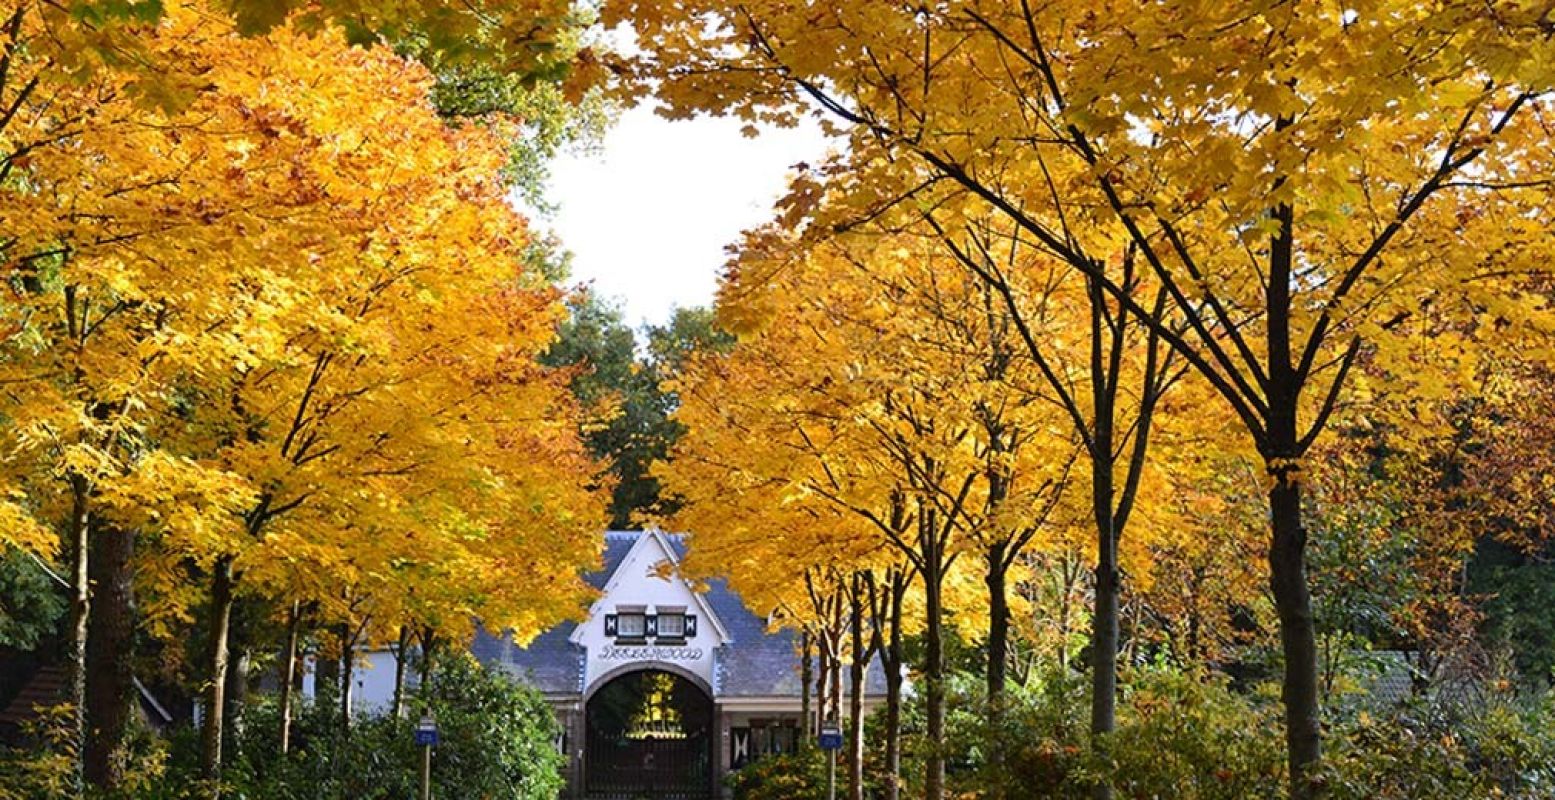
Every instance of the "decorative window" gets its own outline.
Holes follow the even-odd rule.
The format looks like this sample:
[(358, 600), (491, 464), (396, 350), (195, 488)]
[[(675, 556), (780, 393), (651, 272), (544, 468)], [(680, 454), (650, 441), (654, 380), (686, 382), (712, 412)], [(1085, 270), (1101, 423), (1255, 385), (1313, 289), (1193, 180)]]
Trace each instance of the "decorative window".
[(671, 612), (661, 612), (657, 616), (657, 635), (662, 638), (681, 639), (686, 637), (685, 617), (684, 613), (679, 611)]
[(646, 615), (641, 612), (630, 612), (628, 613), (618, 613), (617, 618), (617, 634), (618, 638), (639, 639), (646, 637)]
[(638, 642), (643, 642), (650, 633), (649, 619), (644, 606), (626, 606), (617, 608), (615, 613), (605, 615), (605, 636), (617, 639)]

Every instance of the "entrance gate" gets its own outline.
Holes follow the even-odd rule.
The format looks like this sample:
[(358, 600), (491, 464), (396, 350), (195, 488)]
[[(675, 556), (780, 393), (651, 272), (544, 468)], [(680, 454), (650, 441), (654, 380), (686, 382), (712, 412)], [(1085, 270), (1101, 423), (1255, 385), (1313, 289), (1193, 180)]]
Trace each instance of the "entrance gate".
[(590, 800), (707, 800), (712, 797), (713, 704), (711, 698), (696, 684), (679, 675), (651, 669), (627, 673), (609, 681), (591, 696), (585, 709), (586, 745), (583, 767), (586, 798)]

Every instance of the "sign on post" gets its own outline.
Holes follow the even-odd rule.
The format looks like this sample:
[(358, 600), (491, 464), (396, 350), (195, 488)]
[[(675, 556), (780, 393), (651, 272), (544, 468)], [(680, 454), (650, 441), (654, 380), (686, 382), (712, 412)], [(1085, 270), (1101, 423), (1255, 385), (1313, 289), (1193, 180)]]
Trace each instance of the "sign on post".
[(417, 746), (430, 747), (439, 745), (439, 731), (433, 718), (429, 716), (423, 716), (417, 725), (414, 732), (414, 739)]
[(824, 723), (819, 733), (819, 747), (823, 750), (833, 751), (842, 749), (844, 742), (843, 732), (836, 723)]
[(835, 776), (837, 752), (843, 748), (844, 738), (840, 727), (836, 721), (828, 721), (822, 723), (819, 733), (819, 747), (827, 753), (828, 768), (827, 781), (827, 794), (828, 800), (835, 800), (836, 790), (836, 783)]

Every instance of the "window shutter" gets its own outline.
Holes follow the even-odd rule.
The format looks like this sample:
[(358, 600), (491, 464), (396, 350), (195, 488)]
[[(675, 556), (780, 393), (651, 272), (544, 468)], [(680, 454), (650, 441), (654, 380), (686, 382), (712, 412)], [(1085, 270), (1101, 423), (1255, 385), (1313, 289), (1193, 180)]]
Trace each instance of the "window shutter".
[(657, 615), (647, 615), (645, 618), (645, 636), (657, 636), (657, 625), (658, 619)]
[(694, 615), (686, 615), (684, 618), (684, 637), (688, 639), (695, 637), (697, 632), (697, 617)]
[(616, 614), (607, 614), (605, 617), (605, 636), (618, 636), (618, 619)]
[(737, 769), (744, 767), (751, 758), (751, 729), (747, 727), (732, 727), (730, 740), (731, 748), (730, 768)]

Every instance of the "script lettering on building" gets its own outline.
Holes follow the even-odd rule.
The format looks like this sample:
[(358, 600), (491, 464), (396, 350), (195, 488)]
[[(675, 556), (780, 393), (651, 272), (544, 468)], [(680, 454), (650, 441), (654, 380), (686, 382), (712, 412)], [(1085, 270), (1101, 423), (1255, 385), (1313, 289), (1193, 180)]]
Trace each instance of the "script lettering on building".
[(600, 649), (597, 656), (602, 661), (697, 661), (704, 657), (704, 648), (695, 647), (648, 646), (605, 646)]

